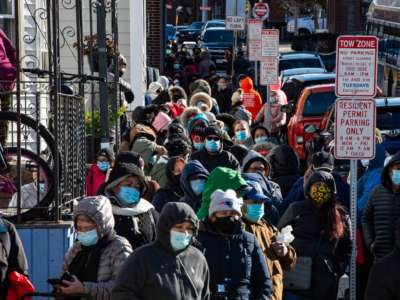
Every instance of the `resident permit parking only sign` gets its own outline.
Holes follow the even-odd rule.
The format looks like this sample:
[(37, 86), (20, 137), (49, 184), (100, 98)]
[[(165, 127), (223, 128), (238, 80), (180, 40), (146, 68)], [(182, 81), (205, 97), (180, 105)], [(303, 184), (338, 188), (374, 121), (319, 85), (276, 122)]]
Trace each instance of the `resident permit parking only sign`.
[(374, 97), (376, 93), (376, 84), (377, 80), (376, 75), (378, 48), (378, 39), (374, 36), (340, 36), (337, 40), (337, 59), (336, 82), (336, 95), (339, 97), (355, 96), (356, 97)]
[(359, 99), (355, 100), (349, 99), (338, 99), (335, 104), (335, 157), (338, 159), (371, 159), (375, 157), (375, 137), (376, 115), (375, 99)]

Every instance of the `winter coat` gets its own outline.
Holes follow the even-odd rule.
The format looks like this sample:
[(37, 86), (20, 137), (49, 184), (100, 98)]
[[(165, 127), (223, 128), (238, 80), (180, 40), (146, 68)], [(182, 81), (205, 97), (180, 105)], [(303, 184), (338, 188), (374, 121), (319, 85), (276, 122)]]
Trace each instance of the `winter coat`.
[(161, 156), (158, 160), (156, 164), (152, 167), (150, 172), (149, 175), (152, 179), (157, 181), (159, 184), (161, 189), (166, 187), (168, 182), (168, 178), (166, 172), (166, 168), (168, 160), (168, 156)]
[(97, 195), (97, 192), (101, 185), (105, 182), (107, 177), (108, 171), (106, 172), (101, 171), (98, 167), (97, 164), (93, 164), (88, 171), (86, 177), (86, 196), (93, 196)]
[(389, 168), (394, 164), (400, 163), (400, 152), (395, 155), (392, 158), (384, 168), (381, 177), (381, 184), (373, 190), (364, 211), (362, 219), (362, 226), (365, 242), (368, 248), (374, 243), (373, 252), (376, 259), (378, 259), (390, 253), (394, 248), (395, 225), (400, 216), (400, 193), (394, 193), (391, 188), (391, 180), (389, 172)]
[(239, 170), (239, 164), (236, 158), (229, 152), (222, 150), (215, 154), (209, 154), (206, 149), (202, 149), (204, 150), (197, 151), (192, 154), (191, 157), (192, 160), (197, 160), (211, 173), (215, 168), (219, 167), (223, 167), (230, 168), (234, 170)]
[(249, 77), (247, 77), (242, 80), (241, 79), (242, 94), (248, 94), (252, 96), (249, 98), (243, 96), (243, 104), (246, 109), (252, 114), (252, 120), (255, 120), (257, 116), (263, 105), (262, 99), (260, 95), (257, 91), (254, 90), (253, 80)]
[[(43, 198), (44, 198), (46, 194), (46, 190), (45, 192), (39, 192), (39, 200), (38, 198), (38, 194), (37, 183), (35, 182), (31, 182), (31, 183), (23, 185), (21, 188), (21, 208), (32, 208), (38, 205)], [(17, 206), (17, 196), (18, 196), (17, 192), (13, 194), (13, 195), (10, 202), (9, 201), (8, 207), (12, 208), (16, 208)]]
[(213, 96), (214, 96), (218, 104), (220, 111), (220, 113), (229, 113), (232, 107), (231, 98), (233, 91), (231, 87), (227, 87), (227, 88), (223, 90), (219, 90), (215, 89), (213, 92)]
[(240, 223), (232, 235), (228, 235), (220, 234), (215, 231), (210, 223), (207, 220), (204, 224), (204, 228), (200, 230), (198, 240), (202, 247), (210, 269), (210, 283), (211, 299), (220, 299), (217, 293), (220, 285), (225, 285), (226, 299), (235, 300), (269, 300), (272, 293), (272, 283), (269, 271), (261, 248), (259, 243), (254, 235), (244, 230), (244, 225)]
[(281, 107), (288, 104), (286, 94), (282, 90), (278, 90), (277, 93), (276, 102), (271, 105), (270, 114), (268, 117), (267, 103), (263, 105), (262, 109), (259, 112), (255, 120), (256, 123), (261, 123), (263, 127), (267, 128), (271, 128), (271, 132), (275, 132), (280, 127), (285, 125), (287, 118), (286, 113), (282, 112)]
[[(117, 234), (126, 238), (130, 243), (133, 249), (135, 249), (139, 247), (155, 240), (156, 234), (156, 226), (158, 219), (158, 214), (155, 210), (153, 205), (146, 200), (140, 199), (136, 205), (129, 207), (125, 206), (120, 200), (117, 195), (113, 192), (113, 188), (124, 179), (130, 176), (136, 176), (143, 185), (147, 186), (145, 178), (142, 171), (139, 168), (132, 164), (117, 164), (114, 168), (110, 175), (109, 180), (107, 181), (104, 193), (110, 200), (112, 204), (112, 210), (115, 220), (115, 230)], [(144, 191), (142, 189), (141, 194), (143, 195)]]
[(218, 189), (225, 191), (231, 189), (237, 191), (247, 186), (246, 182), (241, 176), (240, 172), (227, 168), (222, 167), (218, 167), (212, 172), (210, 174), (206, 183), (205, 188), (202, 195), (202, 199), (201, 206), (197, 213), (197, 215), (200, 220), (204, 220), (208, 216), (208, 212), (211, 199), (211, 194)]
[(260, 186), (264, 195), (268, 197), (270, 200), (264, 203), (264, 209), (265, 211), (264, 216), (272, 225), (277, 226), (280, 217), (279, 208), (282, 201), (282, 197), (281, 193), (280, 188), (277, 184), (269, 180), (261, 174), (257, 173), (241, 173), (242, 177), (248, 182), (250, 181), (257, 182)]
[[(284, 199), (280, 208), (281, 215), (283, 214), (292, 202), (293, 203), (299, 201), (305, 201), (304, 190), (304, 177), (300, 177), (293, 185), (288, 195)], [(337, 199), (341, 204), (347, 208), (349, 208), (350, 198), (350, 189), (349, 184), (345, 181), (343, 179), (339, 173), (333, 172), (332, 175), (335, 181), (337, 192)]]
[(10, 92), (14, 89), (16, 77), (16, 51), (11, 41), (2, 29), (0, 29), (0, 92)]
[[(111, 299), (111, 293), (114, 286), (116, 278), (119, 273), (121, 267), (132, 251), (130, 244), (126, 239), (120, 236), (115, 236), (110, 243), (105, 246), (100, 256), (96, 282), (83, 282), (88, 293), (96, 300), (107, 300)], [(74, 218), (81, 214), (84, 214), (91, 218), (97, 225), (100, 239), (112, 233), (114, 229), (114, 219), (111, 206), (108, 199), (102, 196), (98, 196), (91, 198), (86, 198), (80, 202), (74, 211)], [(76, 241), (66, 254), (64, 260), (61, 272), (61, 276), (67, 271), (69, 266), (77, 254), (82, 250), (82, 246), (80, 242)]]
[(369, 277), (364, 300), (400, 300), (400, 278), (398, 272), (400, 265), (400, 245), (396, 245), (395, 249), (388, 255), (373, 264)]
[(198, 66), (198, 76), (201, 78), (206, 78), (210, 76), (210, 68), (213, 67), (215, 68), (215, 64), (211, 59), (209, 54), (207, 53), (203, 53), (202, 56), (201, 60)]
[(161, 216), (157, 229), (157, 240), (135, 251), (129, 258), (123, 267), (118, 278), (113, 293), (113, 300), (209, 300), (209, 272), (206, 259), (199, 250), (191, 246), (178, 253), (172, 250), (170, 242), (170, 230), (174, 225), (187, 221), (192, 222), (197, 233), (198, 225), (198, 220), (194, 213), (189, 206), (183, 203), (169, 203), (165, 208)]
[(192, 160), (188, 162), (183, 170), (180, 180), (181, 185), (184, 195), (179, 201), (188, 204), (196, 212), (201, 206), (202, 195), (195, 195), (191, 187), (190, 183), (190, 179), (194, 176), (200, 176), (207, 180), (209, 176), (209, 172), (202, 166), (200, 162), (195, 160)]
[(152, 202), (157, 212), (161, 212), (165, 204), (171, 202), (178, 202), (179, 200), (184, 194), (181, 187), (180, 180), (181, 175), (174, 175), (172, 172), (173, 164), (173, 160), (169, 160), (167, 164), (166, 169), (167, 182), (166, 187), (159, 190), (154, 196)]
[[(330, 239), (325, 232), (325, 225), (318, 217), (318, 212), (309, 198), (305, 200), (291, 204), (279, 222), (278, 226), (279, 230), (288, 225), (293, 227), (293, 234), (295, 238), (292, 245), (296, 252), (298, 257), (313, 257), (312, 288), (310, 291), (301, 291), (313, 300), (321, 299), (328, 300), (336, 300), (339, 279), (344, 273), (350, 259), (352, 249), (349, 230), (351, 227), (349, 217), (343, 213), (342, 218), (346, 225), (344, 236), (338, 239)], [(334, 180), (332, 176), (327, 177), (323, 173), (322, 180), (333, 190), (335, 190)], [(305, 195), (308, 195), (311, 187), (314, 182), (309, 181), (305, 189)]]
[(259, 243), (264, 254), (272, 280), (273, 290), (270, 300), (279, 300), (283, 299), (283, 270), (288, 271), (294, 268), (296, 261), (296, 253), (293, 247), (289, 245), (287, 254), (283, 257), (278, 257), (270, 245), (275, 242), (278, 231), (276, 228), (267, 221), (261, 220), (255, 224), (244, 219), (247, 231), (255, 235)]
[(149, 162), (150, 162), (152, 156), (156, 154), (157, 145), (154, 141), (150, 141), (150, 140), (144, 137), (139, 137), (134, 143), (131, 149), (133, 151), (138, 153), (142, 156), (145, 163), (145, 171), (147, 175), (148, 173), (149, 172), (150, 172)]
[(298, 180), (299, 176), (299, 172), (300, 164), (299, 159), (296, 153), (290, 146), (286, 145), (280, 145), (273, 148), (268, 155), (268, 159), (271, 165), (271, 180), (277, 183), (281, 187), (282, 195), (285, 198), (291, 189), (294, 183)]
[(376, 150), (375, 159), (371, 160), (370, 161), (367, 169), (363, 176), (360, 178), (357, 184), (358, 189), (357, 193), (358, 197), (357, 202), (357, 219), (360, 226), (361, 223), (361, 219), (371, 193), (373, 189), (379, 185), (381, 181), (381, 175), (383, 170), (385, 158), (385, 147), (381, 144), (376, 144)]
[(7, 273), (11, 272), (16, 271), (24, 275), (28, 275), (28, 263), (25, 254), (22, 242), (14, 225), (8, 221), (0, 217), (0, 284), (1, 287), (0, 292), (0, 299), (5, 299), (7, 291), (6, 282)]

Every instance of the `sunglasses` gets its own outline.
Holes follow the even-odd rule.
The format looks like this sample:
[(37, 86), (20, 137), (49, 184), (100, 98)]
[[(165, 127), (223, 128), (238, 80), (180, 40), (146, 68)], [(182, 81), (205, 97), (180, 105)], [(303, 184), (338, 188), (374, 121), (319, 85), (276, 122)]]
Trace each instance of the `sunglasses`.
[(213, 136), (209, 136), (205, 138), (209, 141), (218, 141), (221, 139), (219, 137)]

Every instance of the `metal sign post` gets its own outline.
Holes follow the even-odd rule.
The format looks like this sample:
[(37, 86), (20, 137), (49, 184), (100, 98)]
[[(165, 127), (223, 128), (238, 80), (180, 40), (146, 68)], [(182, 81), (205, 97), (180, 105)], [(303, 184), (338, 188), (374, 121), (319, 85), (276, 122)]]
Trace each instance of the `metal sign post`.
[(357, 300), (356, 285), (356, 269), (357, 247), (356, 231), (357, 227), (357, 159), (372, 159), (375, 155), (375, 140), (376, 114), (375, 99), (366, 99), (364, 98), (374, 97), (376, 92), (376, 78), (378, 43), (377, 38), (373, 36), (340, 36), (337, 40), (336, 48), (337, 58), (336, 83), (335, 93), (339, 97), (347, 97), (347, 99), (340, 99), (335, 102), (335, 157), (338, 159), (350, 159), (350, 192), (351, 200), (350, 209), (352, 226), (351, 224), (352, 254), (350, 268), (350, 300)]

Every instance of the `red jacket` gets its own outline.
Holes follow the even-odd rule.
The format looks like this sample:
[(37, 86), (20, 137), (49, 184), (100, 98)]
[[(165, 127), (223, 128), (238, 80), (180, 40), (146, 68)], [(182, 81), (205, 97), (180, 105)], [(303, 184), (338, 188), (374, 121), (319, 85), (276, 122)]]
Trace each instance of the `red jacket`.
[(243, 92), (242, 97), (243, 95), (243, 104), (246, 109), (252, 114), (252, 120), (256, 120), (255, 119), (258, 113), (261, 109), (263, 105), (262, 99), (260, 95), (257, 91), (254, 90), (253, 80), (249, 77), (245, 77), (244, 79), (240, 81), (240, 84)]
[(87, 173), (86, 178), (86, 195), (89, 196), (95, 196), (99, 187), (105, 182), (107, 174), (107, 172), (102, 172), (98, 167), (96, 164), (93, 164)]

